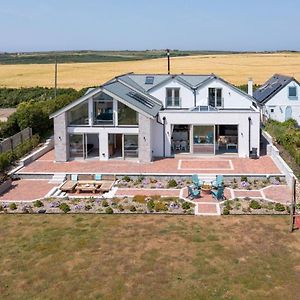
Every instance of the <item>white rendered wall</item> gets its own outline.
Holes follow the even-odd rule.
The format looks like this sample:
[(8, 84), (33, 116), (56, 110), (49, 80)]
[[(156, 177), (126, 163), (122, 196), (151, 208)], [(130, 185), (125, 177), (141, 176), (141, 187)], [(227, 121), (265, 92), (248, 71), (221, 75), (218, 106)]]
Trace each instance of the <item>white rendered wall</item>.
[[(245, 95), (236, 91), (235, 89), (221, 81), (216, 79), (200, 87), (196, 92), (196, 106), (200, 105), (207, 106), (208, 104), (208, 88), (222, 88), (222, 96), (224, 100), (224, 108), (248, 108), (252, 105), (252, 101)], [(181, 108), (190, 108), (195, 107), (194, 93), (193, 90), (187, 87), (181, 83), (176, 80), (172, 80), (164, 85), (160, 86), (152, 91), (150, 91), (150, 94), (158, 99), (162, 102), (165, 108), (166, 102), (165, 104), (166, 92), (166, 88), (180, 88)]]
[[(284, 88), (271, 98), (265, 105), (263, 111), (265, 115), (269, 118), (282, 122), (286, 121), (285, 120), (285, 115), (286, 107), (289, 106), (292, 108), (292, 118), (295, 119), (300, 125), (300, 88), (298, 84), (294, 81), (292, 81)], [(298, 100), (293, 100), (289, 99), (288, 95), (288, 91), (290, 86), (292, 87), (296, 86), (297, 88), (297, 92)], [(274, 109), (274, 112), (272, 114), (271, 109)]]
[[(166, 117), (165, 132), (165, 146), (166, 156), (171, 156), (171, 125), (177, 124), (188, 125), (238, 125), (238, 153), (239, 157), (249, 157), (249, 124), (248, 117), (251, 117), (251, 143), (250, 148), (255, 147), (259, 152), (260, 138), (260, 112), (207, 112), (203, 113), (195, 112), (188, 112), (184, 113), (182, 112), (162, 111), (159, 118), (163, 123), (163, 117)], [(154, 156), (163, 156), (163, 142), (154, 138)], [(157, 136), (161, 136), (161, 129), (156, 125), (153, 131)]]

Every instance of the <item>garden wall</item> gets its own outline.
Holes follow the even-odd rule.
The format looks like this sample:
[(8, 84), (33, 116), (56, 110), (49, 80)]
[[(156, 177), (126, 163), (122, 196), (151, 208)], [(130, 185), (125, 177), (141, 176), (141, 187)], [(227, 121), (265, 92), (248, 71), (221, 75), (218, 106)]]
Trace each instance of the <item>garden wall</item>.
[(292, 170), (282, 158), (280, 155), (279, 151), (276, 146), (274, 146), (272, 137), (266, 132), (264, 130), (262, 133), (263, 135), (269, 143), (267, 146), (267, 155), (271, 156), (276, 165), (286, 177), (286, 181), (289, 187), (293, 189), (294, 181), (296, 178)]

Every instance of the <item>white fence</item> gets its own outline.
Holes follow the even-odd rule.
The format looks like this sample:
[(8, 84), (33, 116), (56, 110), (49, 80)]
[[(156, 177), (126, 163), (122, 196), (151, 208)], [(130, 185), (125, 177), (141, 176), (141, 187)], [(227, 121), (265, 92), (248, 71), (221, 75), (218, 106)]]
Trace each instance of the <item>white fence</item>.
[(293, 189), (294, 179), (296, 179), (296, 178), (292, 170), (282, 158), (280, 155), (279, 151), (276, 146), (274, 146), (272, 137), (266, 132), (262, 130), (262, 133), (265, 138), (269, 143), (267, 146), (267, 155), (271, 156), (276, 165), (285, 176), (286, 177), (286, 181), (289, 187)]

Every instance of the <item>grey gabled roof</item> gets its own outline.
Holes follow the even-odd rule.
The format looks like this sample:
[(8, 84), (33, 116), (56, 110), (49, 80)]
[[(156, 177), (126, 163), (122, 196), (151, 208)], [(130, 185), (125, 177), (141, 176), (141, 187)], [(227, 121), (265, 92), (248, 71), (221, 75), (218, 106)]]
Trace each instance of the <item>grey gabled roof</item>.
[(143, 112), (152, 117), (156, 116), (162, 107), (162, 103), (160, 101), (156, 100), (151, 96), (139, 90), (134, 89), (127, 85), (117, 79), (116, 81), (110, 83), (103, 86), (103, 91), (113, 95), (113, 96), (118, 97), (120, 101), (133, 108), (137, 109), (139, 111)]
[(275, 95), (293, 80), (297, 82), (294, 77), (284, 75), (276, 74), (275, 74), (258, 89), (254, 92), (253, 96), (260, 104), (265, 103)]
[[(101, 86), (93, 89), (89, 89), (85, 95), (69, 104), (69, 105), (50, 115), (50, 119), (58, 115), (85, 101), (89, 98), (103, 92), (141, 113), (143, 113), (149, 117), (155, 117), (163, 106), (160, 100), (154, 97), (150, 94), (151, 90), (172, 80), (176, 80), (191, 89), (195, 90), (215, 79), (219, 80), (230, 86), (235, 90), (253, 102), (255, 102), (255, 99), (231, 84), (214, 74), (204, 75), (195, 75), (177, 74), (173, 75), (167, 74), (138, 74), (130, 73), (118, 76), (107, 82)], [(146, 83), (146, 77), (153, 77), (153, 83), (149, 84)]]
[(116, 77), (115, 79), (109, 81), (103, 85), (97, 88), (88, 90), (88, 92), (80, 98), (74, 101), (68, 105), (50, 115), (50, 118), (53, 118), (85, 101), (92, 96), (96, 96), (98, 94), (102, 92), (106, 93), (110, 96), (117, 98), (121, 102), (125, 104), (139, 112), (143, 114), (143, 113), (149, 117), (155, 117), (159, 111), (162, 107), (162, 103), (157, 99), (143, 91), (139, 88), (131, 87), (129, 83), (123, 82)]
[[(175, 74), (138, 74), (130, 73), (117, 77), (121, 80), (133, 86), (138, 89), (148, 92), (153, 89), (172, 80), (176, 80), (182, 83), (190, 88), (196, 88), (207, 80), (212, 78), (214, 74), (204, 75), (197, 75)], [(146, 77), (153, 77), (153, 84), (146, 84)]]

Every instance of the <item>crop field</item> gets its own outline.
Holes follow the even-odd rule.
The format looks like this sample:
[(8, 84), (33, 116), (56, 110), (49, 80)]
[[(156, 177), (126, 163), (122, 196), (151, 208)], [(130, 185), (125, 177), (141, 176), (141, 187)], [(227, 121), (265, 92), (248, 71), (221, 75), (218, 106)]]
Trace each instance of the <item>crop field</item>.
[(289, 218), (285, 216), (275, 217), (256, 217), (252, 216), (216, 217), (127, 215), (7, 215), (0, 215), (1, 228), (0, 243), (0, 299), (165, 299), (299, 299), (300, 253), (300, 232), (288, 233)]
[[(171, 73), (204, 74), (214, 73), (236, 85), (245, 84), (250, 76), (256, 84), (261, 84), (274, 73), (280, 73), (294, 76), (300, 80), (300, 53), (286, 53), (254, 54), (225, 54), (203, 55), (175, 57), (171, 59)], [(58, 65), (58, 87), (70, 87), (78, 89), (89, 86), (97, 86), (117, 75), (130, 72), (143, 73), (167, 73), (167, 63), (166, 58), (131, 61), (105, 62), (75, 63), (66, 63)], [(38, 86), (53, 87), (54, 83), (54, 64), (16, 64), (14, 65), (0, 65), (0, 87), (33, 87)]]

